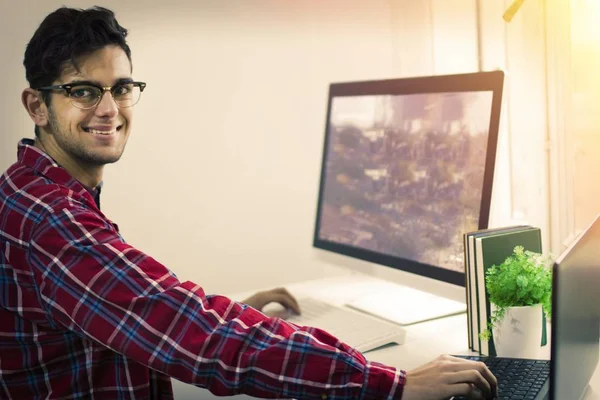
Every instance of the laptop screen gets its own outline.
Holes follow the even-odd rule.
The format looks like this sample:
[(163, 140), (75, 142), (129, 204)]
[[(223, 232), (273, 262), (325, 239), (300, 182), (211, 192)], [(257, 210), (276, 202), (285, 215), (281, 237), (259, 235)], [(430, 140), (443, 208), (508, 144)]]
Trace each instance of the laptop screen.
[(550, 391), (554, 400), (580, 399), (585, 391), (598, 363), (599, 355), (600, 320), (600, 214), (594, 221), (555, 262), (553, 274), (552, 335)]

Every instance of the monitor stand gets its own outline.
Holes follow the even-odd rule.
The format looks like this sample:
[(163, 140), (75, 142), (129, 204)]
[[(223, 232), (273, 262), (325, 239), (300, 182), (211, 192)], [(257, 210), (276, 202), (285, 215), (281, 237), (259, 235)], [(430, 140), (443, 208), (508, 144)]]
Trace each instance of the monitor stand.
[(453, 315), (465, 313), (467, 308), (465, 303), (453, 300), (409, 287), (384, 281), (364, 282), (368, 287), (364, 288), (358, 296), (345, 303), (345, 306), (400, 325), (408, 325)]

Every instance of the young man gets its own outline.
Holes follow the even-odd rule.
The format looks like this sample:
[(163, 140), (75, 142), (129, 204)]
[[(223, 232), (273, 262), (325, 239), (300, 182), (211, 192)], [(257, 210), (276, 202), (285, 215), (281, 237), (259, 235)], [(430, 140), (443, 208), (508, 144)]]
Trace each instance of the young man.
[(260, 293), (240, 304), (221, 296), (207, 296), (198, 284), (179, 281), (165, 266), (128, 244), (118, 233), (118, 228), (101, 212), (99, 199), (104, 165), (120, 159), (131, 131), (134, 107), (146, 85), (133, 79), (130, 49), (125, 40), (127, 31), (119, 25), (111, 11), (101, 8), (82, 10), (61, 8), (46, 17), (27, 46), (24, 63), (30, 87), (23, 90), (22, 101), (35, 126), (35, 140), (20, 141), (17, 161), (0, 179), (0, 399), (172, 399), (171, 377), (205, 388), (218, 395), (244, 393), (263, 398), (332, 399), (443, 399), (460, 394), (491, 399), (496, 391), (496, 380), (483, 364), (444, 356), (410, 373), (369, 361), (358, 352), (323, 331), (295, 326), (280, 319), (268, 318), (257, 310), (274, 300), (298, 312), (298, 306), (292, 296), (283, 289)]

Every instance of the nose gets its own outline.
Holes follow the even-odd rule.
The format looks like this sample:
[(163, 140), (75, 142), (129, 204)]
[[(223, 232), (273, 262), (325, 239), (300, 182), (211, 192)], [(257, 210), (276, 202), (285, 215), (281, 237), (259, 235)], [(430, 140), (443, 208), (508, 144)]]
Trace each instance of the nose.
[(111, 91), (105, 91), (102, 95), (98, 104), (95, 110), (95, 114), (100, 117), (115, 117), (118, 113), (118, 107), (112, 96)]

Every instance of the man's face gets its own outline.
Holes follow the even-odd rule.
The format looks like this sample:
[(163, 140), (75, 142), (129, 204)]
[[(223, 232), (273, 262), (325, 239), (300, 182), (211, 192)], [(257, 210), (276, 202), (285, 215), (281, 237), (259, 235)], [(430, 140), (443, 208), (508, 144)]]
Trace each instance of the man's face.
[[(91, 109), (83, 110), (72, 105), (70, 99), (65, 93), (55, 92), (52, 96), (49, 109), (49, 123), (45, 130), (50, 134), (47, 138), (54, 141), (64, 155), (83, 167), (88, 166), (98, 166), (118, 161), (123, 153), (130, 131), (133, 111), (133, 107), (122, 108), (117, 105), (109, 92), (105, 92), (97, 106)], [(131, 64), (126, 54), (120, 47), (111, 45), (82, 58), (79, 62), (80, 70), (79, 74), (72, 66), (65, 68), (57, 81), (52, 85), (68, 84), (80, 81), (88, 81), (104, 87), (111, 87), (123, 79), (131, 79)]]

